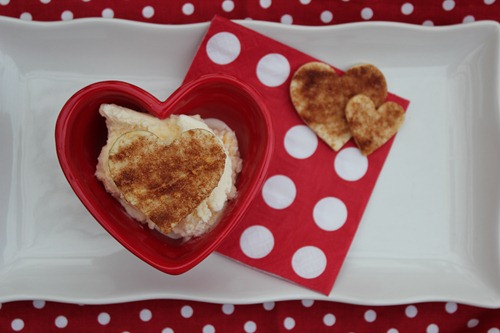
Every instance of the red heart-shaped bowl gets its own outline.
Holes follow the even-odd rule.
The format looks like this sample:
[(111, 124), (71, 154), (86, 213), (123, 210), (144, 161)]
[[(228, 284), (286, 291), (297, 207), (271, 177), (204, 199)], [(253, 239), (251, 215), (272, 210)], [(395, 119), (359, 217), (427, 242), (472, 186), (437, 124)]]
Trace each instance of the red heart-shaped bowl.
[[(214, 74), (203, 76), (198, 79), (183, 85), (165, 101), (160, 101), (147, 92), (136, 86), (121, 81), (107, 81), (95, 83), (83, 88), (72, 96), (63, 107), (58, 117), (55, 130), (56, 150), (61, 167), (69, 183), (81, 201), (100, 224), (129, 251), (155, 268), (170, 274), (180, 274), (192, 268), (213, 252), (241, 219), (261, 187), (266, 173), (273, 147), (273, 138), (270, 116), (260, 96), (253, 88), (231, 76)], [(104, 103), (111, 103), (130, 108), (137, 111), (146, 112), (163, 119), (173, 114), (199, 115), (203, 118), (216, 118), (224, 122), (235, 131), (238, 140), (240, 153), (243, 160), (243, 168), (238, 177), (236, 185), (238, 192), (237, 197), (228, 203), (218, 225), (205, 235), (185, 241), (172, 239), (161, 234), (134, 220), (125, 212), (120, 203), (109, 194), (95, 176), (97, 158), (107, 139), (107, 130), (104, 119), (99, 113), (99, 106)]]

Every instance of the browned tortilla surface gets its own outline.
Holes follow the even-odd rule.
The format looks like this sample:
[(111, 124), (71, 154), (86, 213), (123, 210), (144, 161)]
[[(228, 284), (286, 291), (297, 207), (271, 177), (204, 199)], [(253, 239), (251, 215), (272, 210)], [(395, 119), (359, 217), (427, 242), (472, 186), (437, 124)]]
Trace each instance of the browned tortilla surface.
[(201, 202), (207, 198), (218, 184), (224, 170), (226, 155), (221, 143), (211, 132), (201, 129), (195, 129), (184, 132), (168, 146), (152, 133), (147, 131), (135, 131), (124, 134), (115, 142), (110, 151), (108, 165), (114, 182), (126, 201), (143, 213), (164, 233), (170, 232), (173, 227), (196, 208)]
[(384, 76), (375, 66), (369, 64), (352, 67), (342, 76), (338, 75), (332, 67), (324, 63), (318, 62), (311, 62), (303, 65), (295, 72), (290, 85), (290, 94), (293, 105), (300, 116), (311, 129), (334, 150), (338, 151), (351, 137), (350, 129), (345, 116), (345, 107), (350, 98), (357, 94), (362, 93), (373, 99), (377, 106), (383, 103), (387, 95), (387, 88)]
[(399, 104), (392, 102), (387, 102), (383, 104), (377, 109), (371, 99), (367, 96), (360, 94), (350, 99), (346, 107), (346, 116), (352, 134), (357, 146), (364, 155), (369, 155), (388, 141), (399, 129), (403, 123), (405, 115), (404, 110)]

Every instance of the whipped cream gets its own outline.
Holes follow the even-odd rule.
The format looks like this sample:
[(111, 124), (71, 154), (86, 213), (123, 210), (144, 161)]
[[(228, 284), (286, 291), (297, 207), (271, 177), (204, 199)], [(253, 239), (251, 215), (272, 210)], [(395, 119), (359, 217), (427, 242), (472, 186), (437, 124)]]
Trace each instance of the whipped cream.
[(239, 155), (237, 139), (234, 133), (229, 127), (219, 120), (210, 120), (206, 122), (198, 116), (174, 115), (162, 120), (148, 114), (139, 112), (113, 104), (102, 104), (99, 111), (105, 119), (108, 131), (108, 139), (99, 156), (95, 175), (104, 185), (105, 189), (119, 201), (130, 216), (139, 221), (147, 224), (152, 229), (157, 226), (141, 212), (122, 198), (121, 193), (113, 181), (108, 165), (108, 158), (111, 147), (118, 138), (125, 133), (138, 130), (145, 130), (154, 134), (168, 144), (175, 140), (182, 132), (194, 129), (203, 129), (212, 132), (222, 141), (226, 154), (226, 161), (223, 173), (216, 188), (212, 192), (209, 197), (202, 201), (198, 207), (173, 228), (173, 237), (189, 238), (199, 236), (210, 230), (218, 221), (227, 201), (232, 199), (238, 194), (235, 186), (236, 178), (242, 167), (242, 161)]

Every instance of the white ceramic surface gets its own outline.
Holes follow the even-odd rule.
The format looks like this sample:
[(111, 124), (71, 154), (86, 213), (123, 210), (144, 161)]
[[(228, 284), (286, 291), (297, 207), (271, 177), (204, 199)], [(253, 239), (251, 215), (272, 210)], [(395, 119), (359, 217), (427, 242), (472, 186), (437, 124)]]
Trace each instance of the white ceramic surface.
[(331, 294), (324, 296), (243, 266), (216, 254), (188, 273), (180, 276), (169, 276), (153, 269), (125, 250), (96, 223), (70, 189), (58, 164), (54, 147), (54, 124), (61, 105), (78, 89), (92, 82), (111, 79), (125, 80), (145, 88), (161, 99), (166, 98), (181, 82), (208, 24), (165, 26), (104, 19), (88, 19), (54, 23), (23, 22), (0, 17), (0, 300), (41, 299), (83, 303), (107, 303), (156, 298), (188, 299), (224, 303), (248, 303), (289, 299), (325, 299), (360, 304), (395, 304), (424, 301), (453, 301), (490, 307), (500, 307), (499, 231), (500, 213), (500, 171), (499, 56), (499, 24), (492, 22), (480, 22), (450, 27), (424, 27), (390, 23), (364, 23), (322, 27), (302, 27), (247, 21), (240, 23), (341, 68), (361, 62), (375, 63), (386, 75), (390, 90), (411, 100), (406, 121), (398, 136), (374, 191), (349, 254)]

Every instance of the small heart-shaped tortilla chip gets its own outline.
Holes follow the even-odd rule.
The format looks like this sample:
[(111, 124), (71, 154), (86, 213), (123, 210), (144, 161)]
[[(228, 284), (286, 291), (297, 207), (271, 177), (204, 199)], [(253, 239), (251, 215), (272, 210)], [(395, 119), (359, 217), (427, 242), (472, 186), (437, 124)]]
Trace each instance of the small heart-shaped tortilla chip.
[(405, 114), (402, 106), (394, 102), (387, 102), (383, 104), (377, 109), (373, 101), (367, 96), (360, 94), (350, 99), (346, 107), (346, 118), (355, 142), (362, 154), (369, 155), (388, 141), (399, 129), (404, 122)]

